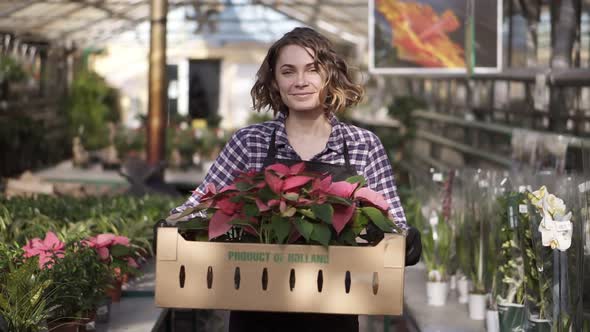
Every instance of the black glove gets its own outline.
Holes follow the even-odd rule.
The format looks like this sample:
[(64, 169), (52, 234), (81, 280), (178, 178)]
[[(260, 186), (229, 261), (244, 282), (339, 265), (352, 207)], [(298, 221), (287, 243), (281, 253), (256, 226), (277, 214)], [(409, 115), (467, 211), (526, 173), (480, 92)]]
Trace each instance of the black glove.
[(406, 238), (406, 249), (405, 262), (405, 266), (409, 266), (417, 264), (420, 259), (422, 248), (420, 232), (415, 228), (410, 226)]

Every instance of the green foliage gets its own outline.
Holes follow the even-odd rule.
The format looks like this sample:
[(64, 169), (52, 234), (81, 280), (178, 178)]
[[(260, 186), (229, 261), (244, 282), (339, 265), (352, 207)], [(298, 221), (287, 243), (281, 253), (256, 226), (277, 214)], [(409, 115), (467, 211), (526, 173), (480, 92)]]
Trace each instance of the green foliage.
[(0, 82), (6, 81), (11, 82), (19, 82), (23, 81), (27, 78), (27, 74), (23, 68), (13, 57), (4, 55), (0, 55)]
[(43, 322), (49, 318), (59, 307), (56, 305), (59, 295), (56, 291), (51, 289), (53, 283), (51, 279), (38, 278), (36, 275), (38, 271), (36, 259), (29, 259), (21, 265), (17, 267), (13, 266), (5, 273), (0, 275), (0, 316), (2, 316), (7, 324), (9, 331), (31, 332), (42, 331)]
[(101, 262), (95, 250), (75, 242), (67, 245), (64, 256), (60, 258), (54, 258), (55, 264), (50, 268), (43, 270), (39, 277), (42, 281), (52, 280), (53, 282), (49, 288), (49, 291), (60, 295), (60, 307), (56, 309), (52, 315), (54, 319), (67, 318), (84, 317), (85, 314), (95, 308), (104, 296), (106, 288), (110, 285), (114, 277), (108, 265)]
[(520, 244), (522, 243), (519, 237), (518, 227), (524, 215), (518, 213), (520, 204), (523, 203), (526, 196), (522, 193), (508, 191), (498, 198), (498, 223), (500, 227), (499, 237), (500, 245), (498, 259), (498, 267), (496, 275), (497, 281), (496, 286), (493, 293), (500, 303), (511, 303), (524, 304), (524, 277), (523, 254)]
[(45, 196), (41, 195), (34, 198), (15, 197), (10, 199), (0, 196), (0, 243), (17, 243), (21, 246), (25, 244), (27, 240), (36, 237), (43, 237), (48, 230), (54, 230), (65, 238), (69, 238), (102, 233), (110, 233), (130, 237), (132, 247), (145, 253), (152, 253), (152, 226), (163, 214), (182, 203), (168, 197), (158, 196), (146, 196), (138, 198), (129, 196), (97, 197), (88, 197), (82, 198)]
[(427, 105), (425, 101), (413, 95), (406, 96), (399, 96), (395, 97), (394, 101), (388, 108), (388, 115), (398, 120), (405, 126), (405, 132), (400, 139), (403, 140), (411, 139), (415, 137), (416, 125), (415, 120), (411, 114), (416, 110), (425, 109)]
[(536, 212), (535, 208), (528, 199), (526, 201), (528, 213), (524, 214), (519, 219), (519, 233), (522, 234), (521, 242), (521, 247), (524, 252), (523, 258), (524, 262), (525, 279), (525, 299), (531, 313), (538, 314), (539, 319), (546, 319), (550, 313), (552, 300), (551, 288), (552, 252), (550, 248), (542, 246), (538, 228), (541, 219)]
[(119, 117), (113, 90), (104, 79), (94, 72), (89, 70), (81, 70), (77, 75), (72, 85), (67, 108), (70, 128), (70, 135), (75, 136), (80, 136), (83, 144), (87, 149), (93, 150), (105, 147), (108, 143), (108, 129), (107, 125), (109, 121), (115, 120)]
[[(442, 280), (443, 281), (448, 279), (448, 270), (451, 256), (452, 234), (451, 228), (443, 216), (440, 214), (434, 218), (438, 219), (435, 225), (425, 222), (424, 218), (420, 215), (418, 224), (422, 225), (422, 245), (423, 247), (422, 256), (428, 272), (438, 271)], [(431, 280), (434, 281), (442, 281), (440, 280)]]

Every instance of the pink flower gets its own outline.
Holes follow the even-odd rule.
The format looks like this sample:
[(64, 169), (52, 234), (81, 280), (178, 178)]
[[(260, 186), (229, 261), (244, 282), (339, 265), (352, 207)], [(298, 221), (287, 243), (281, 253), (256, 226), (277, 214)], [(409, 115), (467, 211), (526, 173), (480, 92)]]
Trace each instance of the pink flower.
[(38, 239), (40, 238), (35, 238), (27, 242), (23, 249), (25, 252), (24, 257), (28, 258), (36, 256), (40, 257), (39, 258), (39, 266), (41, 269), (46, 268), (51, 268), (53, 264), (53, 255), (57, 255), (57, 257), (62, 258), (65, 246), (65, 243), (61, 242), (58, 238), (55, 233), (51, 232), (47, 232), (44, 240)]
[(375, 191), (367, 187), (364, 187), (355, 192), (354, 198), (362, 202), (366, 202), (373, 206), (378, 208), (382, 211), (387, 211), (389, 207), (388, 203), (382, 194)]
[(95, 237), (91, 237), (83, 241), (83, 243), (94, 249), (102, 260), (105, 261), (110, 258), (109, 248), (113, 245), (117, 245), (129, 246), (130, 244), (129, 239), (124, 236), (119, 236), (109, 233), (103, 233), (105, 234), (100, 234)]

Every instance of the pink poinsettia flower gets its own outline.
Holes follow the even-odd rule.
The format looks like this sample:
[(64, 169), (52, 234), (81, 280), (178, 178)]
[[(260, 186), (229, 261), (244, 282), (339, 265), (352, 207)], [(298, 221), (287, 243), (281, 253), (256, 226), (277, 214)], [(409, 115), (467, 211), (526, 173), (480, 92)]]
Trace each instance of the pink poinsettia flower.
[(136, 268), (139, 268), (139, 266), (135, 259), (131, 257), (126, 257), (126, 260), (128, 264), (128, 266), (138, 269)]
[(289, 191), (300, 188), (302, 186), (306, 184), (314, 178), (312, 178), (307, 176), (303, 176), (297, 175), (296, 176), (292, 176), (285, 179), (282, 190), (283, 189), (285, 191)]
[(354, 195), (354, 198), (362, 202), (366, 202), (375, 207), (380, 209), (382, 211), (387, 211), (389, 207), (388, 203), (382, 194), (371, 189), (367, 187), (363, 187), (356, 191)]
[(333, 195), (343, 198), (350, 198), (356, 189), (358, 185), (358, 183), (351, 183), (344, 181), (341, 181), (337, 182), (333, 182), (327, 190), (327, 193)]
[(46, 268), (51, 268), (53, 264), (53, 256), (56, 255), (60, 258), (63, 257), (64, 253), (65, 244), (59, 240), (55, 233), (51, 232), (47, 232), (45, 238), (46, 239), (35, 238), (27, 242), (23, 248), (24, 252), (24, 257), (28, 258), (38, 256), (39, 258), (39, 266), (41, 269)]
[(333, 224), (334, 228), (336, 231), (338, 235), (352, 219), (356, 208), (355, 203), (349, 206), (343, 205), (337, 204), (339, 205), (334, 205)]
[(265, 171), (265, 181), (269, 186), (272, 191), (277, 194), (280, 194), (282, 191), (284, 183), (284, 181), (282, 180), (276, 175), (269, 171)]
[(217, 210), (212, 217), (209, 223), (208, 236), (210, 240), (218, 237), (224, 234), (230, 230), (232, 226), (229, 222), (233, 219), (233, 216), (225, 214), (222, 210)]
[(109, 259), (110, 257), (109, 247), (113, 245), (118, 245), (129, 246), (130, 242), (128, 238), (124, 236), (119, 236), (109, 233), (103, 233), (105, 234), (100, 234), (95, 237), (91, 237), (83, 241), (88, 246), (95, 249), (100, 258), (104, 261)]

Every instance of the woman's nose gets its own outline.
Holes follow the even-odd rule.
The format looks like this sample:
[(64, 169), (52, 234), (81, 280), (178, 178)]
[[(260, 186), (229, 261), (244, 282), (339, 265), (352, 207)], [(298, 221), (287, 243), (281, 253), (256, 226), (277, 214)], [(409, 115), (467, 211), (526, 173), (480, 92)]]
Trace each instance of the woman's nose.
[(298, 87), (303, 87), (308, 85), (307, 79), (305, 74), (303, 71), (301, 74), (300, 72), (297, 76), (295, 84)]

